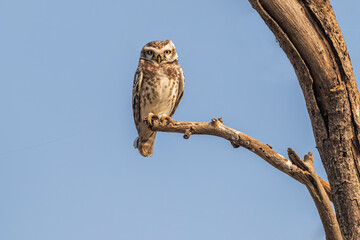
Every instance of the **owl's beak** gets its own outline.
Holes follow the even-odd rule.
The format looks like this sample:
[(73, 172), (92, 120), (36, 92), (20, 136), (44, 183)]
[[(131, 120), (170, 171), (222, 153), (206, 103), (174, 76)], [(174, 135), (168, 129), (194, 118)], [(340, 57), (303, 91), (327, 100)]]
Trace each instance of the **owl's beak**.
[(158, 54), (157, 59), (157, 60), (160, 65), (161, 60), (161, 56), (159, 55)]

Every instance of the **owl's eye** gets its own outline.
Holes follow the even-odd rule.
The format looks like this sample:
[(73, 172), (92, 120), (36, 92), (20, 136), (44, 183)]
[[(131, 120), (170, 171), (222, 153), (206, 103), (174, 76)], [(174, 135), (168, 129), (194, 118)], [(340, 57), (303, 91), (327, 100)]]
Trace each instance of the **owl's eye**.
[(153, 51), (152, 50), (148, 50), (147, 53), (149, 55), (153, 55)]
[(163, 53), (168, 54), (172, 53), (171, 52), (170, 50), (167, 50)]

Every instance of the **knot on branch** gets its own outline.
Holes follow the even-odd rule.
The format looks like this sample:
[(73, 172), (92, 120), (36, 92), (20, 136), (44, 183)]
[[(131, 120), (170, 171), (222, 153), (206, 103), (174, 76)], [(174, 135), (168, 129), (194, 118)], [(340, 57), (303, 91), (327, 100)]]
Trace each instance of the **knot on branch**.
[(223, 121), (222, 117), (218, 118), (219, 119), (212, 118), (210, 124), (215, 127), (220, 126), (218, 125), (223, 123)]
[(236, 148), (238, 148), (242, 145), (239, 143), (239, 139), (233, 138), (230, 142), (233, 147)]
[(191, 127), (187, 129), (186, 130), (183, 136), (184, 139), (189, 139), (192, 134), (192, 132), (193, 128)]
[(236, 142), (238, 141), (232, 141), (230, 142), (233, 147), (235, 148), (239, 148), (240, 146), (241, 145)]
[(274, 149), (273, 148), (270, 144), (266, 144), (266, 147), (267, 145), (270, 149)]

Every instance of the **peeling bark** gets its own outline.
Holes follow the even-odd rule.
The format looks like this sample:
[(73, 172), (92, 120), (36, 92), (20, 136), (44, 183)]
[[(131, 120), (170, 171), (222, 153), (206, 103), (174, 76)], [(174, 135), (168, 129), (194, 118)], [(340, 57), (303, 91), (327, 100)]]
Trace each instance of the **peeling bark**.
[(360, 99), (350, 60), (342, 34), (329, 1), (320, 0), (249, 0), (252, 5), (275, 35), (294, 68), (304, 95), (308, 112), (310, 117), (316, 143), (332, 189), (332, 197), (337, 217), (344, 239), (360, 240), (360, 173), (359, 169), (360, 163)]

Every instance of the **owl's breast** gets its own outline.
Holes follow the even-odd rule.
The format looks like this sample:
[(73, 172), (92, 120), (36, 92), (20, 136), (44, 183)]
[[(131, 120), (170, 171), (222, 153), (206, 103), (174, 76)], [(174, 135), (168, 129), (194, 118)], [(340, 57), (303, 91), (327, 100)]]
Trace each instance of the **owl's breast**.
[(179, 84), (179, 77), (175, 68), (175, 72), (168, 69), (158, 69), (155, 74), (144, 74), (143, 80), (142, 91), (142, 99), (144, 99), (142, 108), (144, 116), (150, 113), (161, 115), (169, 115), (174, 107), (178, 92)]

